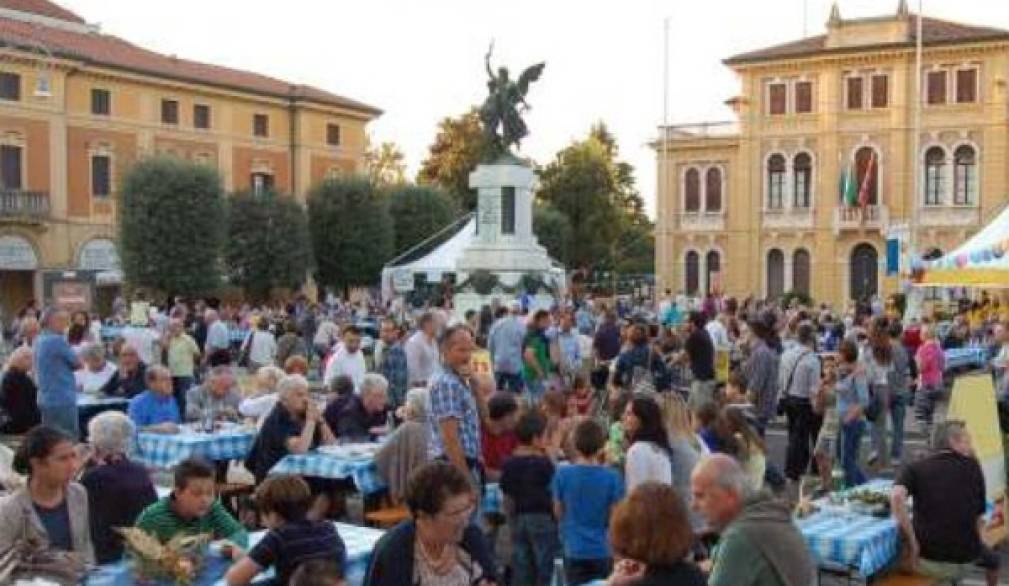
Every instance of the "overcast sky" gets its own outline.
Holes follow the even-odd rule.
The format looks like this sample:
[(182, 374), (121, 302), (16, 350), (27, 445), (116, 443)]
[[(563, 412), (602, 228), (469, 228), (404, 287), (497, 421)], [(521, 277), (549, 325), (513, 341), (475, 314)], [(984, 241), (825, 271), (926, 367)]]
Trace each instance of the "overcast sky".
[[(663, 18), (670, 18), (670, 81), (669, 120), (674, 123), (732, 119), (723, 101), (739, 91), (735, 77), (720, 61), (734, 53), (802, 38), (804, 4), (808, 35), (822, 34), (831, 0), (665, 0), (510, 0), (495, 2), (480, 0), (284, 0), (55, 0), (108, 32), (145, 47), (186, 58), (251, 70), (318, 87), (378, 106), (386, 113), (369, 127), (376, 142), (391, 140), (402, 146), (413, 177), (442, 117), (459, 114), (485, 97), (483, 57), (491, 38), (495, 40), (495, 63), (508, 65), (514, 72), (539, 60), (548, 63), (541, 81), (531, 88), (530, 135), (521, 150), (543, 164), (571, 140), (583, 136), (594, 121), (603, 119), (616, 134), (623, 154), (637, 169), (637, 179), (650, 211), (654, 210), (655, 162), (647, 143), (663, 116)], [(925, 0), (925, 15), (1009, 29), (1009, 0)], [(894, 13), (898, 0), (841, 0), (843, 18)], [(913, 11), (919, 0), (910, 0)]]

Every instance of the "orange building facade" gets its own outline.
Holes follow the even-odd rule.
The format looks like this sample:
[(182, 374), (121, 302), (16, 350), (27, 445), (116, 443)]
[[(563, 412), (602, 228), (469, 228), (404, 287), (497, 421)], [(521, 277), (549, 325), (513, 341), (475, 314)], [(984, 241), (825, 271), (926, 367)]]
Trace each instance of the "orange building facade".
[(216, 167), (228, 192), (271, 190), (303, 199), (310, 188), (331, 175), (361, 170), (366, 146), (366, 124), (382, 113), (374, 107), (315, 88), (293, 84), (258, 74), (189, 61), (155, 53), (103, 33), (80, 17), (46, 0), (0, 0), (0, 306), (5, 320), (29, 299), (53, 301), (51, 281), (81, 278), (99, 285), (116, 283), (119, 273), (115, 231), (117, 191), (124, 172), (138, 158), (165, 153)]

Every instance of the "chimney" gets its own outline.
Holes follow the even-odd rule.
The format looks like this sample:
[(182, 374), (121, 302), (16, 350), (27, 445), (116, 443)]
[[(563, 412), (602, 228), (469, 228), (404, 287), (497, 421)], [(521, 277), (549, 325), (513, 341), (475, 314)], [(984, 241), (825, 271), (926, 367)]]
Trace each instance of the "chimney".
[(907, 2), (907, 0), (899, 0), (898, 4), (897, 13), (897, 18), (908, 18), (910, 14)]
[(827, 24), (827, 28), (835, 27), (841, 24), (842, 21), (838, 4), (836, 0), (835, 0), (832, 5), (830, 13)]

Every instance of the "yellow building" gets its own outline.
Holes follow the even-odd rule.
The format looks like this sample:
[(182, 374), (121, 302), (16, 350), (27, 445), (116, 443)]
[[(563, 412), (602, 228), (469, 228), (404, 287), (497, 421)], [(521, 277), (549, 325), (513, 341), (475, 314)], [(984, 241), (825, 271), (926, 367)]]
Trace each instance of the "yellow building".
[(363, 164), (366, 124), (381, 113), (374, 107), (315, 88), (293, 84), (259, 74), (189, 61), (149, 51), (104, 33), (80, 17), (47, 0), (0, 0), (0, 300), (5, 318), (30, 298), (50, 300), (62, 296), (93, 295), (93, 287), (61, 287), (65, 282), (115, 280), (119, 261), (115, 246), (116, 191), (123, 172), (132, 160), (151, 154), (168, 153), (218, 167), (227, 191), (271, 189), (303, 198), (310, 187), (333, 173), (358, 170)]
[[(735, 296), (777, 297), (793, 289), (839, 307), (849, 301), (900, 290), (900, 277), (887, 274), (886, 237), (907, 239), (914, 228), (919, 251), (948, 251), (994, 216), (1006, 202), (1009, 167), (1007, 163), (1009, 31), (922, 18), (923, 43), (919, 148), (915, 149), (916, 20), (902, 0), (893, 16), (843, 20), (835, 3), (825, 34), (730, 57), (723, 62), (739, 76), (741, 94), (728, 100), (737, 121), (665, 127), (654, 145), (658, 162), (657, 250), (656, 271), (659, 289), (701, 294), (714, 288)], [(839, 183), (849, 168), (863, 205), (845, 205)]]

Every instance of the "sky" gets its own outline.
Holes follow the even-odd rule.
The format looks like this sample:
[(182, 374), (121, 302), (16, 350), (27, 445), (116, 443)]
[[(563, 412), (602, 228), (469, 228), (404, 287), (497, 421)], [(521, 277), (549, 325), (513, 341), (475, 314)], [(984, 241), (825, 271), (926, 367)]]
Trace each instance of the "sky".
[[(605, 121), (617, 138), (623, 157), (636, 167), (638, 184), (649, 211), (653, 213), (656, 179), (654, 155), (648, 145), (663, 121), (664, 21), (669, 20), (669, 66), (668, 121), (674, 123), (732, 120), (732, 114), (722, 102), (739, 92), (736, 77), (720, 61), (733, 54), (823, 33), (832, 0), (607, 0), (511, 0), (503, 2), (476, 0), (199, 0), (55, 0), (107, 32), (153, 50), (185, 58), (249, 70), (318, 87), (377, 106), (385, 113), (369, 126), (373, 142), (394, 141), (404, 150), (411, 179), (416, 173), (443, 117), (458, 115), (485, 98), (484, 56), (492, 39), (495, 44), (493, 65), (507, 65), (516, 76), (524, 67), (545, 60), (544, 76), (530, 90), (529, 134), (520, 151), (543, 165), (572, 140), (583, 138), (594, 121)], [(924, 0), (924, 15), (1009, 29), (1009, 0)], [(892, 14), (898, 0), (840, 0), (842, 18)], [(918, 0), (910, 0), (911, 9), (917, 11)]]

